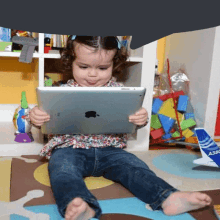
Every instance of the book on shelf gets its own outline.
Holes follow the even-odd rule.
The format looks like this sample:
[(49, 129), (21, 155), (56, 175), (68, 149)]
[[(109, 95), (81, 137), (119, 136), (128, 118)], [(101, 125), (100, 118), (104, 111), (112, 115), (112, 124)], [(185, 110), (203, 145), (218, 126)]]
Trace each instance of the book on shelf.
[(52, 49), (54, 50), (49, 50), (48, 54), (49, 53), (50, 54), (60, 54), (60, 51), (58, 50)]
[[(45, 34), (45, 38), (47, 38), (47, 45), (44, 46), (49, 46), (53, 49), (54, 48), (62, 48), (66, 47), (66, 43), (67, 41), (68, 35), (64, 35), (52, 34)], [(49, 40), (50, 43), (48, 43), (48, 38)]]
[[(49, 34), (45, 34), (45, 38), (49, 38), (51, 42), (51, 47), (60, 48), (64, 48), (66, 45), (67, 40), (68, 36), (69, 35), (65, 35)], [(130, 49), (131, 36), (117, 36), (119, 40), (119, 41), (122, 45), (128, 49)]]
[(11, 42), (11, 29), (2, 27), (0, 27), (0, 42)]
[[(51, 48), (50, 53), (54, 53), (51, 51), (55, 50), (59, 50), (66, 47), (66, 43), (69, 35), (65, 35), (51, 34), (44, 34), (45, 41), (45, 46)], [(129, 36), (117, 36), (119, 41), (123, 47), (127, 48), (127, 49), (129, 53), (133, 52), (130, 48), (131, 38), (133, 37)]]
[(2, 27), (0, 27), (0, 51), (11, 51), (12, 44), (11, 39), (11, 29)]

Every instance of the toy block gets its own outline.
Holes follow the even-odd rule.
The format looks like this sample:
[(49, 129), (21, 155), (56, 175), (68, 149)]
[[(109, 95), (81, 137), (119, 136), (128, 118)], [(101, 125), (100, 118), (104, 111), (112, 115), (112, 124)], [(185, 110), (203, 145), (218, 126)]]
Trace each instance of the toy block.
[(182, 132), (182, 135), (186, 138), (187, 138), (191, 137), (194, 133), (188, 128)]
[(158, 97), (160, 100), (165, 101), (170, 98), (174, 97), (175, 98), (176, 98), (181, 95), (185, 95), (186, 94), (182, 91), (176, 91), (178, 92), (174, 92), (172, 97), (172, 94), (171, 93), (159, 96)]
[[(164, 140), (172, 138), (172, 135), (169, 133), (170, 134), (166, 134), (162, 136), (162, 139), (166, 139)], [(169, 141), (165, 141), (165, 143), (170, 143), (174, 141), (172, 140), (167, 140)]]
[(182, 135), (185, 136), (189, 130), (188, 127), (186, 130), (182, 131)]
[(164, 134), (164, 132), (163, 128), (159, 128), (161, 129), (154, 130), (150, 132), (151, 135), (153, 139), (156, 139), (162, 137)]
[(158, 98), (155, 98), (153, 102), (152, 108), (152, 112), (153, 114), (157, 114), (158, 110), (159, 112), (161, 105), (162, 107), (163, 101)]
[(187, 138), (183, 137), (179, 140), (184, 141), (185, 141), (185, 139)]
[(150, 126), (155, 129), (158, 129), (162, 127), (162, 126), (158, 117), (158, 115), (151, 115), (151, 125)]
[(172, 136), (173, 138), (180, 137), (179, 139), (175, 139), (175, 140), (179, 140), (183, 139), (179, 136), (181, 136), (179, 132), (177, 131), (173, 133)]
[(184, 114), (185, 120), (186, 120), (190, 118), (195, 119), (194, 113), (186, 113)]
[(167, 139), (172, 138), (172, 136), (169, 132), (169, 134), (166, 134), (162, 136), (162, 139)]
[(196, 123), (192, 118), (188, 118), (190, 119), (184, 120), (182, 121), (181, 125), (180, 125), (182, 130), (184, 130), (188, 128), (192, 127), (196, 125)]
[(175, 122), (175, 120), (166, 116), (159, 114), (158, 115), (158, 116), (162, 125), (163, 128), (166, 134), (169, 133), (173, 126)]
[(188, 96), (186, 95), (180, 95), (178, 101), (177, 110), (181, 112), (185, 112), (187, 108), (188, 98)]
[[(174, 107), (174, 103), (172, 98), (171, 98), (167, 100), (166, 100), (161, 107), (158, 113), (174, 119), (176, 119), (176, 113)], [(181, 119), (182, 118), (182, 114), (178, 112), (177, 115), (178, 115), (178, 119)]]
[(194, 137), (192, 136), (185, 139), (185, 141), (189, 143), (193, 143), (198, 144), (198, 140), (197, 137)]
[(180, 133), (177, 131), (173, 133), (172, 136), (173, 137), (180, 137)]
[(188, 138), (194, 135), (194, 132), (190, 131), (192, 130), (189, 130), (186, 135), (185, 137)]

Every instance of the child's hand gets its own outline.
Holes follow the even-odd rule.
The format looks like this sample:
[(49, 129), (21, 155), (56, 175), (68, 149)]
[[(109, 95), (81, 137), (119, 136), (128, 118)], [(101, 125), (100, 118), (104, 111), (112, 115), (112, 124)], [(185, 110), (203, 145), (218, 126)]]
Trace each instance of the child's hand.
[(29, 114), (29, 118), (32, 124), (36, 125), (37, 126), (41, 126), (45, 123), (43, 122), (46, 122), (50, 120), (50, 116), (45, 112), (41, 110), (37, 107), (35, 107), (32, 109), (31, 110)]
[(134, 114), (130, 116), (129, 117), (129, 122), (134, 123), (136, 125), (143, 125), (147, 123), (148, 121), (148, 113), (145, 108), (142, 107), (139, 111)]

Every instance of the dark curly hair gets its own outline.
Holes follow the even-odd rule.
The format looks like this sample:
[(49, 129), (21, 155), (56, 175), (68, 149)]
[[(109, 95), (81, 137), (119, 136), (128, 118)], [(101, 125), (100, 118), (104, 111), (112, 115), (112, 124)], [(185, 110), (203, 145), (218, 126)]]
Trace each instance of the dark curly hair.
[(60, 52), (61, 56), (61, 60), (62, 72), (65, 73), (64, 77), (64, 81), (68, 81), (67, 80), (72, 78), (72, 66), (73, 62), (76, 58), (76, 55), (74, 50), (75, 44), (75, 42), (86, 45), (90, 46), (96, 49), (95, 51), (100, 49), (111, 50), (116, 49), (116, 53), (113, 59), (113, 71), (112, 75), (118, 79), (123, 78), (123, 70), (125, 66), (127, 59), (129, 56), (127, 49), (121, 45), (121, 46), (120, 50), (118, 47), (118, 43), (119, 41), (117, 37), (113, 36), (104, 36), (106, 37), (98, 36), (77, 36), (73, 41), (72, 39), (72, 35), (70, 35), (67, 40), (66, 48), (65, 48)]

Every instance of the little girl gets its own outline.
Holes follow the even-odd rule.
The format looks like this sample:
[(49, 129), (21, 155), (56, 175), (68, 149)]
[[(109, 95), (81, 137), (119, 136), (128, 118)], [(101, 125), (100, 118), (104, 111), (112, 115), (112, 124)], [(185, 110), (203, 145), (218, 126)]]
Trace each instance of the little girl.
[[(133, 193), (137, 198), (150, 205), (153, 210), (162, 210), (167, 215), (175, 215), (204, 207), (211, 204), (211, 199), (208, 195), (198, 192), (180, 192), (160, 178), (156, 176), (154, 172), (150, 170), (148, 166), (134, 155), (124, 150), (126, 146), (127, 134), (85, 135), (81, 135), (67, 134), (50, 136), (49, 141), (44, 147), (40, 153), (41, 156), (45, 156), (49, 161), (48, 167), (51, 185), (60, 214), (68, 220), (86, 220), (94, 217), (99, 219), (101, 215), (101, 210), (96, 198), (91, 193), (86, 186), (83, 178), (90, 176), (102, 176), (113, 181), (121, 184)], [(67, 46), (61, 54), (61, 60), (66, 70), (70, 70), (73, 79), (69, 80), (64, 86), (75, 87), (79, 86), (84, 87), (118, 87), (124, 85), (121, 83), (117, 83), (115, 79), (120, 78), (125, 63), (128, 57), (126, 49), (120, 45), (117, 37), (70, 36), (67, 42)], [(50, 120), (51, 117), (37, 107), (33, 107), (29, 115), (31, 121), (34, 125), (39, 126)], [(142, 107), (138, 112), (130, 116), (128, 120), (136, 125), (138, 129), (146, 125), (148, 120), (148, 112)]]

